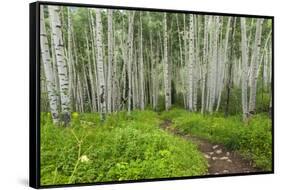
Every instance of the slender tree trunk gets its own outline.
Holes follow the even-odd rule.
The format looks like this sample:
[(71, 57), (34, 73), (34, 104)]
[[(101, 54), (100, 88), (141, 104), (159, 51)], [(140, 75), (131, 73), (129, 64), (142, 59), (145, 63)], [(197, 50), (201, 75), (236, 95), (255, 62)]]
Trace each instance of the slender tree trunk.
[(67, 20), (68, 26), (68, 30), (67, 34), (68, 39), (67, 48), (67, 58), (68, 64), (69, 82), (69, 91), (70, 101), (71, 103), (73, 99), (72, 95), (73, 81), (72, 77), (73, 79), (72, 73), (73, 65), (72, 48), (72, 44), (71, 40), (72, 32), (72, 27), (71, 18), (70, 9), (68, 6), (67, 11), (68, 15), (67, 13), (68, 22)]
[(77, 83), (78, 85), (77, 86), (78, 102), (79, 102), (78, 107), (79, 112), (84, 112), (83, 96), (82, 89), (82, 84), (80, 79), (80, 75), (77, 75), (78, 78), (77, 81), (78, 79)]
[(120, 48), (116, 47), (116, 37), (114, 34), (113, 39), (113, 50), (114, 54), (113, 63), (113, 73), (112, 75), (113, 79), (112, 92), (113, 90), (112, 97), (112, 111), (117, 111), (117, 104), (119, 104), (118, 99), (119, 101), (120, 92), (118, 79), (117, 72), (117, 63), (118, 49)]
[[(82, 62), (82, 66), (83, 80), (82, 79), (83, 83), (83, 86), (86, 93), (85, 95), (85, 99), (89, 101), (90, 102), (91, 102), (90, 99), (91, 101), (90, 88), (88, 83), (88, 79), (86, 70), (84, 62)], [(90, 106), (90, 110), (92, 110), (91, 105), (90, 103), (89, 108)], [(83, 103), (83, 105), (85, 105), (84, 102), (86, 101), (82, 101)]]
[(189, 91), (189, 110), (192, 111), (193, 111), (193, 85), (194, 81), (193, 74), (194, 60), (194, 19), (194, 15), (191, 14), (190, 16), (189, 29), (189, 64), (188, 62), (189, 66), (188, 68), (189, 72)]
[(69, 87), (69, 83), (67, 69), (67, 64), (65, 61), (64, 48), (63, 50), (64, 46), (62, 35), (62, 27), (59, 15), (60, 10), (58, 6), (48, 6), (51, 20), (51, 28), (54, 41), (55, 50), (56, 58), (58, 69), (58, 75), (60, 87), (61, 107), (61, 119), (65, 127), (69, 123), (71, 119), (70, 112), (70, 108)]
[(242, 104), (243, 116), (244, 122), (248, 117), (248, 108), (247, 103), (248, 105), (247, 96), (247, 79), (248, 59), (247, 43), (246, 24), (246, 19), (242, 17), (241, 16), (240, 22), (241, 20), (241, 42), (242, 60)]
[(110, 113), (112, 110), (112, 102), (111, 104), (112, 98), (112, 74), (111, 67), (112, 69), (114, 55), (113, 54), (113, 35), (112, 22), (112, 18), (113, 10), (108, 9), (108, 66), (107, 83), (107, 111)]
[(40, 37), (41, 53), (44, 70), (46, 79), (46, 82), (48, 94), (49, 104), (52, 117), (54, 123), (57, 124), (59, 120), (58, 105), (58, 99), (56, 93), (56, 86), (54, 76), (52, 70), (51, 63), (51, 59), (49, 50), (49, 46), (47, 36), (45, 25), (44, 14), (43, 6), (42, 8), (41, 6), (40, 17), (41, 22), (40, 27), (40, 33), (41, 31)]
[(87, 53), (88, 63), (88, 70), (90, 82), (90, 87), (91, 85), (90, 92), (91, 96), (90, 105), (92, 111), (96, 110), (96, 106), (95, 101), (96, 99), (95, 92), (94, 79), (92, 71), (92, 65), (90, 53), (89, 42), (87, 32), (85, 32), (86, 40)]
[(193, 73), (198, 73), (197, 75), (195, 74), (195, 75), (193, 74), (193, 111), (197, 111), (197, 99), (198, 89), (200, 77), (200, 38), (201, 40), (200, 36), (201, 28), (199, 22), (201, 17), (194, 15), (193, 20), (194, 18), (194, 41), (194, 45), (195, 49), (194, 53), (195, 57), (193, 67), (194, 72)]
[(184, 94), (183, 96), (184, 100), (184, 105), (185, 109), (188, 109), (188, 96), (189, 98), (188, 91), (188, 79), (187, 81), (188, 73), (188, 53), (187, 42), (188, 34), (186, 24), (186, 16), (184, 13), (183, 18), (183, 26), (184, 30), (183, 34), (184, 44), (184, 67), (183, 78)]
[(230, 22), (232, 22), (230, 32), (231, 39), (232, 45), (230, 47), (230, 59), (225, 63), (228, 63), (228, 75), (226, 87), (227, 87), (227, 94), (226, 103), (225, 112), (225, 116), (228, 116), (229, 112), (229, 105), (230, 99), (231, 87), (232, 71), (233, 62), (232, 58), (233, 60), (233, 47), (235, 43), (235, 36), (232, 34), (234, 34), (235, 24), (235, 19), (231, 19), (233, 20)]
[(128, 57), (127, 67), (128, 81), (128, 114), (130, 115), (131, 110), (132, 92), (132, 71), (131, 67), (133, 59), (133, 29), (134, 19), (135, 11), (131, 12), (129, 12), (128, 19), (129, 19), (128, 34), (128, 39), (127, 43), (128, 51), (127, 55)]
[(96, 17), (96, 31), (97, 49), (97, 64), (99, 89), (99, 93), (100, 101), (99, 103), (101, 108), (100, 112), (101, 116), (101, 120), (104, 121), (105, 119), (106, 110), (105, 91), (105, 79), (103, 63), (102, 41), (102, 26), (100, 9), (95, 9)]
[(140, 12), (140, 40), (139, 40), (140, 45), (139, 49), (140, 47), (140, 69), (139, 73), (140, 77), (140, 106), (141, 110), (144, 110), (144, 76), (143, 55), (143, 44), (142, 27), (142, 16)]
[(207, 48), (208, 55), (207, 60), (208, 64), (206, 66), (206, 80), (207, 78), (206, 87), (206, 91), (207, 89), (206, 96), (206, 103), (205, 107), (208, 111), (209, 113), (209, 107), (211, 98), (211, 94), (212, 88), (211, 89), (212, 76), (213, 72), (212, 69), (213, 45), (213, 35), (214, 31), (213, 22), (213, 16), (208, 16), (208, 26), (207, 28), (210, 34), (208, 35), (209, 39), (207, 42), (209, 42)]
[(167, 13), (164, 13), (164, 83), (165, 101), (165, 109), (168, 110), (170, 109), (171, 105), (171, 91), (169, 87), (169, 71), (168, 54), (168, 47), (167, 40), (168, 42), (167, 25)]
[(257, 84), (257, 80), (258, 76), (257, 75), (259, 59), (260, 59), (260, 53), (261, 39), (262, 25), (263, 19), (257, 19), (256, 28), (255, 41), (254, 43), (252, 56), (251, 61), (251, 69), (250, 86), (249, 105), (249, 112), (250, 114), (254, 114), (255, 113), (256, 103), (256, 98)]
[(97, 111), (100, 112), (101, 108), (100, 107), (100, 100), (98, 82), (97, 65), (97, 53), (96, 48), (97, 50), (96, 35), (96, 30), (95, 23), (93, 17), (92, 12), (89, 10), (90, 24), (91, 28), (90, 26), (91, 36), (90, 34), (91, 40), (92, 50), (93, 68), (94, 82), (93, 82), (95, 90), (95, 97), (94, 102), (96, 106), (95, 106)]
[(210, 63), (209, 70), (209, 74), (208, 72), (209, 78), (209, 85), (208, 83), (209, 89), (209, 95), (208, 110), (211, 114), (213, 111), (213, 107), (215, 102), (216, 90), (216, 85), (217, 71), (218, 53), (218, 35), (219, 27), (218, 29), (219, 18), (218, 16), (214, 16), (214, 21), (211, 22), (211, 37), (212, 35), (210, 42), (211, 40), (211, 47), (210, 45), (211, 53)]
[(155, 95), (154, 110), (157, 110), (158, 101), (159, 91), (159, 75), (158, 77), (159, 70), (158, 68), (160, 60), (159, 55), (160, 57), (159, 52), (160, 51), (159, 48), (158, 42), (156, 48), (156, 53), (154, 67), (155, 73), (154, 75), (155, 79), (154, 77), (155, 87), (154, 85), (155, 90), (154, 88)]
[(183, 57), (182, 48), (181, 35), (182, 37), (180, 30), (178, 16), (178, 14), (176, 14), (177, 27), (178, 37), (179, 42), (180, 54), (180, 65), (183, 66)]
[[(76, 69), (75, 69), (77, 65), (78, 61), (77, 55), (76, 46), (74, 38), (74, 34), (72, 31), (72, 37), (71, 35), (73, 43), (72, 46), (73, 44), (73, 66), (72, 64), (73, 70), (72, 68), (73, 73), (72, 82), (73, 80), (73, 85), (74, 85), (72, 89), (73, 99), (73, 100), (77, 100), (78, 98), (79, 97), (77, 87), (78, 89), (78, 75)], [(74, 101), (75, 107), (74, 111), (79, 111), (78, 101)]]
[(205, 102), (206, 94), (205, 96), (206, 80), (206, 72), (208, 61), (207, 56), (208, 58), (208, 16), (204, 16), (204, 38), (203, 51), (203, 55), (202, 72), (202, 87), (201, 104), (201, 113), (204, 114), (205, 108)]
[(226, 33), (224, 41), (224, 47), (222, 51), (223, 51), (223, 55), (220, 67), (222, 67), (222, 73), (220, 73), (219, 88), (218, 100), (217, 104), (216, 111), (218, 111), (220, 106), (222, 92), (223, 88), (224, 74), (224, 70), (225, 66), (228, 62), (228, 46), (229, 34), (231, 29), (230, 26), (232, 18), (230, 17), (229, 16), (227, 25), (226, 29)]

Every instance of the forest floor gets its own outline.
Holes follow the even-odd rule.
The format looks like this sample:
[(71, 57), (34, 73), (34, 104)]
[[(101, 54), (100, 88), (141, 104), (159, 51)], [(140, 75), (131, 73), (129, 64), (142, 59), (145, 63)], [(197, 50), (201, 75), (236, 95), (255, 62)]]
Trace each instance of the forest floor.
[(261, 171), (253, 166), (252, 162), (243, 158), (237, 151), (233, 151), (229, 150), (224, 146), (222, 144), (212, 143), (207, 140), (182, 132), (176, 128), (172, 127), (173, 124), (171, 120), (164, 120), (159, 126), (166, 131), (182, 138), (197, 145), (199, 151), (203, 153), (204, 156), (208, 162), (208, 171), (207, 175), (233, 174), (238, 173), (251, 173)]
[(85, 183), (131, 180), (165, 178), (187, 176), (195, 176), (265, 172), (272, 172), (272, 123), (267, 114), (259, 114), (255, 116), (247, 123), (243, 123), (240, 115), (225, 117), (218, 114), (207, 115), (191, 112), (179, 108), (175, 108), (168, 111), (156, 112), (150, 110), (134, 111), (128, 116), (127, 112), (120, 112), (108, 114), (106, 120), (101, 123), (99, 113), (73, 113), (70, 127), (59, 127), (53, 124), (50, 113), (41, 113), (40, 122), (40, 165), (41, 185)]

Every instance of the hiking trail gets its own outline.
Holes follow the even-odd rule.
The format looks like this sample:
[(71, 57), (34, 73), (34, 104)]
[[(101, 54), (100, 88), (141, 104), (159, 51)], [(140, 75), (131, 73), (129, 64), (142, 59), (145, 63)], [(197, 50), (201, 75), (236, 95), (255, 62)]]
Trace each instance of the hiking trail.
[(259, 170), (253, 167), (251, 161), (245, 159), (236, 151), (227, 150), (223, 145), (215, 143), (216, 144), (212, 143), (207, 140), (187, 134), (185, 134), (172, 126), (172, 122), (169, 120), (165, 120), (160, 124), (160, 128), (161, 128), (170, 133), (174, 135), (182, 137), (182, 138), (195, 144), (198, 146), (198, 150), (203, 153), (203, 155), (208, 162), (208, 171), (207, 175), (213, 175), (243, 173), (249, 173), (258, 172)]

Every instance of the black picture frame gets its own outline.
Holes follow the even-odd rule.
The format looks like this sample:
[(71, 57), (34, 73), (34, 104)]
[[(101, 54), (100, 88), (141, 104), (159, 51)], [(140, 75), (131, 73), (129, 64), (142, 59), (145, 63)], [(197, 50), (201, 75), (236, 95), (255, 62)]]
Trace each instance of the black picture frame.
[[(152, 8), (130, 7), (120, 6), (98, 5), (91, 4), (69, 3), (56, 2), (40, 1), (29, 4), (29, 30), (30, 48), (29, 82), (29, 157), (29, 183), (30, 187), (37, 188), (71, 187), (76, 186), (82, 186), (112, 184), (128, 183), (171, 180), (194, 179), (207, 178), (242, 176), (264, 174), (274, 174), (274, 16), (227, 13), (226, 13), (195, 11), (182, 10), (160, 9)], [(128, 10), (149, 11), (160, 12), (197, 14), (200, 15), (208, 15), (229, 16), (238, 17), (261, 18), (271, 19), (272, 21), (272, 87), (272, 139), (272, 171), (249, 173), (225, 174), (200, 176), (184, 177), (162, 178), (154, 179), (132, 180), (91, 183), (56, 185), (41, 185), (40, 182), (40, 5), (54, 5), (63, 6), (80, 7), (95, 8), (118, 9)]]

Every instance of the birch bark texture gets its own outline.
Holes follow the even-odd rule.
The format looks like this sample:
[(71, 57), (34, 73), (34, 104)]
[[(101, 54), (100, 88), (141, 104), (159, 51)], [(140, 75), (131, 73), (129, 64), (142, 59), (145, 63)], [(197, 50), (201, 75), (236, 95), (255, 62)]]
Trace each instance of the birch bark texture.
[(128, 50), (127, 54), (128, 58), (127, 66), (128, 82), (128, 114), (130, 115), (131, 110), (132, 98), (132, 70), (131, 68), (133, 60), (133, 29), (134, 19), (135, 11), (128, 13), (128, 20), (129, 18), (128, 24), (129, 22), (128, 31), (128, 39), (127, 44)]
[[(141, 110), (144, 110), (144, 73), (143, 56), (143, 43), (142, 26), (142, 13), (140, 13), (140, 43), (139, 41), (140, 45), (140, 69), (139, 73), (140, 79), (139, 83), (140, 87), (140, 106)], [(151, 37), (150, 38), (151, 40)]]
[(168, 39), (167, 22), (167, 13), (164, 13), (164, 21), (163, 19), (164, 27), (164, 58), (163, 62), (164, 66), (164, 85), (165, 103), (165, 107), (166, 111), (170, 109), (171, 105), (171, 91), (169, 83), (170, 83), (169, 80), (170, 79), (169, 75), (169, 71), (168, 54)]
[[(190, 14), (146, 13), (141, 12), (98, 9), (90, 9), (78, 11), (68, 7), (44, 6), (41, 10), (41, 31), (40, 38), (41, 42), (42, 74), (42, 94), (44, 111), (51, 111), (54, 123), (62, 122), (67, 125), (70, 120), (70, 111), (87, 112), (96, 112), (100, 113), (101, 120), (105, 120), (106, 113), (124, 110), (129, 114), (134, 110), (148, 108), (159, 111), (170, 109), (172, 105), (181, 106), (192, 113), (200, 110), (202, 114), (222, 111), (222, 106), (225, 106), (225, 116), (231, 115), (240, 110), (245, 121), (252, 114), (258, 112), (256, 103), (264, 102), (262, 109), (269, 109), (270, 100), (266, 96), (270, 94), (272, 61), (271, 46), (271, 20), (256, 18), (240, 18)], [(261, 99), (256, 100), (260, 92), (258, 84), (261, 84)], [(237, 94), (242, 97), (233, 102)], [(78, 24), (84, 24), (81, 28)], [(82, 22), (77, 22), (80, 18)]]
[(113, 33), (112, 18), (113, 10), (109, 9), (108, 12), (108, 66), (107, 83), (107, 111), (110, 113), (112, 110), (112, 68), (114, 55), (113, 54)]
[(253, 51), (251, 61), (251, 65), (250, 86), (249, 105), (249, 112), (250, 114), (254, 114), (255, 113), (256, 99), (257, 84), (258, 74), (257, 76), (259, 62), (260, 58), (260, 54), (261, 38), (262, 27), (263, 19), (257, 19), (256, 23), (256, 27), (255, 40), (253, 47)]
[(40, 27), (40, 39), (41, 53), (44, 70), (46, 79), (49, 103), (51, 114), (54, 124), (57, 124), (59, 121), (58, 102), (58, 98), (56, 92), (56, 88), (55, 79), (52, 70), (52, 66), (50, 54), (49, 49), (49, 45), (47, 37), (44, 15), (44, 11), (43, 7), (41, 7), (40, 14), (40, 18), (41, 22)]
[(71, 120), (70, 109), (69, 86), (69, 82), (67, 70), (67, 65), (65, 57), (64, 48), (64, 44), (62, 34), (62, 27), (59, 12), (60, 14), (60, 8), (57, 6), (48, 6), (51, 21), (51, 25), (52, 35), (54, 42), (54, 50), (56, 58), (56, 62), (58, 70), (59, 86), (60, 92), (61, 108), (60, 119), (62, 123), (66, 126), (70, 121)]
[(242, 106), (243, 116), (244, 122), (248, 117), (248, 109), (247, 90), (247, 77), (248, 61), (248, 57), (247, 42), (246, 23), (246, 19), (242, 17), (241, 18), (240, 20), (241, 24), (241, 40), (242, 66), (242, 78), (241, 82), (242, 94)]
[(193, 71), (193, 67), (195, 59), (194, 58), (194, 18), (193, 14), (190, 15), (189, 30), (189, 63), (188, 61), (189, 67), (188, 66), (189, 74), (188, 72), (189, 82), (189, 100), (188, 107), (189, 105), (189, 111), (193, 111), (193, 86), (194, 82)]
[(97, 73), (98, 77), (99, 95), (99, 99), (100, 109), (101, 107), (100, 112), (101, 120), (103, 121), (105, 120), (106, 112), (105, 88), (105, 81), (103, 56), (102, 39), (102, 26), (100, 9), (95, 9), (96, 17), (96, 30), (97, 56)]

